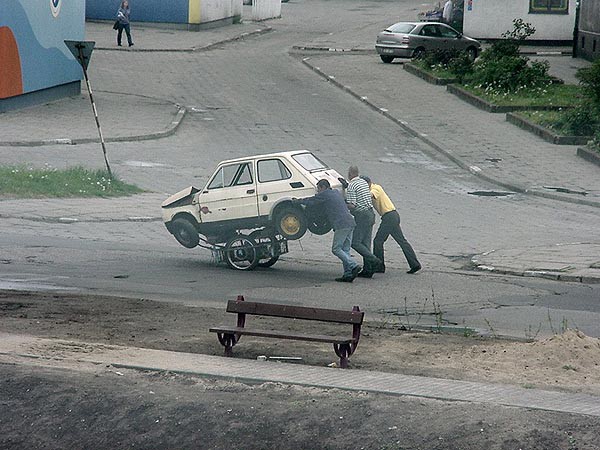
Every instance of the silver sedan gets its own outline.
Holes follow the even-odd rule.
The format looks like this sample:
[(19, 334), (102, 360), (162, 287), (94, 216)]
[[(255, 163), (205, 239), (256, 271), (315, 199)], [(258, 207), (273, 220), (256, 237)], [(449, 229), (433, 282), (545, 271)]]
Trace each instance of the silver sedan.
[(456, 49), (466, 51), (472, 60), (476, 58), (481, 48), (481, 44), (476, 40), (465, 36), (449, 26), (441, 23), (425, 22), (398, 22), (378, 34), (375, 47), (383, 63), (391, 63), (394, 58), (416, 58), (422, 56), (425, 52), (438, 49)]

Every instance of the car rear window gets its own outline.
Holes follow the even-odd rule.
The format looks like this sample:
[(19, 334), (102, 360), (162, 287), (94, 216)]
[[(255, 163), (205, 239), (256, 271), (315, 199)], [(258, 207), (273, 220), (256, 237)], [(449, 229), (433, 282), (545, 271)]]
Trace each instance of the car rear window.
[(315, 171), (329, 169), (326, 165), (312, 154), (310, 153), (302, 153), (304, 154), (293, 155), (293, 159), (299, 164), (306, 170), (310, 172)]
[(415, 27), (415, 25), (414, 24), (406, 23), (397, 23), (384, 30), (386, 31), (396, 33), (403, 33), (407, 34), (411, 32)]

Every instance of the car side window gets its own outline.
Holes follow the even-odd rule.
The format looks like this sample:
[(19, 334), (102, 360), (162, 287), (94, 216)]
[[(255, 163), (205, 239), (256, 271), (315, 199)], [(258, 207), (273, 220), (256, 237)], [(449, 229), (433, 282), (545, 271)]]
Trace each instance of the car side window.
[(292, 174), (282, 161), (278, 159), (268, 159), (266, 160), (259, 160), (257, 169), (258, 173), (258, 179), (260, 183), (282, 180), (291, 178)]
[(449, 27), (440, 25), (439, 27), (438, 25), (438, 29), (442, 37), (446, 38), (450, 38), (454, 39), (458, 37), (458, 33)]
[(218, 189), (235, 185), (252, 184), (252, 176), (249, 162), (240, 164), (234, 164), (225, 166), (220, 168), (211, 181), (208, 186), (208, 190)]
[(425, 26), (424, 26), (420, 33), (420, 35), (431, 37), (435, 37), (438, 36), (438, 31), (434, 25), (427, 25)]

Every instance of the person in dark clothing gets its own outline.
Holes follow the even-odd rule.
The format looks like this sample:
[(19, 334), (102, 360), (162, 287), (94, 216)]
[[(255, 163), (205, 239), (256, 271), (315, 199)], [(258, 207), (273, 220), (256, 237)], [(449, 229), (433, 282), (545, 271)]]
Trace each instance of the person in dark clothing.
[(376, 272), (385, 272), (384, 257), (384, 244), (387, 239), (391, 235), (401, 248), (409, 265), (410, 269), (407, 273), (411, 274), (415, 273), (421, 269), (421, 265), (412, 247), (405, 237), (400, 226), (400, 217), (395, 207), (381, 186), (372, 182), (368, 176), (361, 177), (368, 183), (373, 199), (373, 204), (375, 209), (381, 217), (381, 222), (373, 242), (373, 253), (381, 260), (382, 265)]
[(127, 0), (123, 0), (118, 10), (117, 15), (118, 28), (117, 41), (118, 46), (122, 46), (122, 33), (124, 29), (127, 36), (128, 44), (130, 47), (134, 45), (132, 39), (130, 29), (130, 11), (129, 4)]
[(320, 179), (317, 184), (317, 195), (310, 197), (296, 200), (297, 203), (310, 207), (318, 207), (326, 216), (334, 231), (332, 247), (332, 253), (342, 261), (344, 271), (342, 276), (334, 280), (341, 282), (352, 282), (361, 270), (361, 267), (350, 254), (350, 250), (355, 223), (353, 216), (350, 213), (343, 197), (339, 191), (331, 189), (329, 181), (325, 179)]

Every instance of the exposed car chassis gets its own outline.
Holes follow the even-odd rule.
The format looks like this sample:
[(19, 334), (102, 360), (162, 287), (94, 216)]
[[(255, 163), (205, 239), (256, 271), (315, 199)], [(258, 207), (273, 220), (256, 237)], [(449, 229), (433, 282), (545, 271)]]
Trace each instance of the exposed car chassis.
[(198, 246), (210, 250), (212, 255), (212, 260), (216, 264), (225, 262), (230, 267), (237, 270), (251, 270), (257, 267), (269, 267), (275, 264), (281, 255), (288, 252), (288, 241), (279, 235), (276, 235), (273, 230), (263, 228), (255, 230), (248, 234), (237, 231), (225, 242), (218, 243), (210, 241), (200, 236)]

